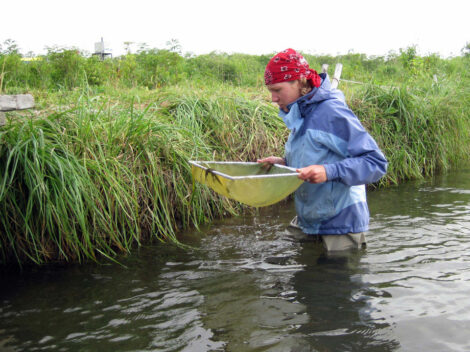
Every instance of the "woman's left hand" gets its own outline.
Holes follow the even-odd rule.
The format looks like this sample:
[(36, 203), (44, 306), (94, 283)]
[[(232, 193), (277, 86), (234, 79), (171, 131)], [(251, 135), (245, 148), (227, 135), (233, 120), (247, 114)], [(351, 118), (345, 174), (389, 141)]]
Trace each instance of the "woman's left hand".
[(310, 166), (295, 170), (299, 173), (298, 177), (303, 180), (310, 183), (319, 183), (326, 182), (327, 178), (326, 171), (323, 165), (310, 165)]

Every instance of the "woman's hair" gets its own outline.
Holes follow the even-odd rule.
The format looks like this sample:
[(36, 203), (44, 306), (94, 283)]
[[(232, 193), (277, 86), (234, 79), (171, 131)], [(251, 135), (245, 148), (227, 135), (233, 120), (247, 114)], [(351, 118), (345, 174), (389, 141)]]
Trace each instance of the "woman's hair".
[(309, 81), (308, 82), (306, 77), (302, 77), (297, 80), (291, 81), (288, 82), (293, 83), (299, 80), (300, 88), (300, 92), (301, 96), (303, 96), (309, 93), (312, 89), (312, 87)]

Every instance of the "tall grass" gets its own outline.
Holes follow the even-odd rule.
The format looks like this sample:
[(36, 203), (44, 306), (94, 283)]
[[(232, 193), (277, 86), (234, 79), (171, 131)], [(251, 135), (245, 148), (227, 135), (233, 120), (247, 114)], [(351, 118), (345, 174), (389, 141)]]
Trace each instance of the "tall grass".
[[(434, 83), (427, 82), (428, 86), (400, 86), (383, 88), (373, 85), (366, 85), (359, 91), (351, 101), (351, 106), (382, 148), (389, 161), (389, 168), (386, 176), (381, 180), (381, 184), (398, 184), (407, 180), (421, 178), (448, 171), (452, 167), (468, 161), (470, 153), (470, 119), (468, 102), (469, 94), (468, 89), (452, 84), (452, 88), (446, 88)], [(454, 93), (449, 95), (449, 89)]]
[(0, 132), (0, 257), (3, 263), (15, 258), (18, 262), (29, 261), (37, 263), (60, 261), (81, 261), (106, 256), (111, 258), (118, 252), (128, 252), (134, 245), (153, 238), (178, 243), (176, 233), (178, 229), (200, 224), (220, 215), (240, 211), (239, 206), (214, 194), (205, 187), (198, 184), (192, 185), (188, 159), (255, 159), (259, 152), (270, 153), (279, 147), (284, 131), (279, 120), (273, 117), (274, 108), (259, 101), (252, 101), (227, 89), (224, 95), (206, 97), (204, 92), (183, 91), (176, 89), (161, 93), (143, 104), (137, 98), (125, 106), (118, 102), (86, 94), (81, 94), (68, 110), (56, 113), (48, 113), (38, 118), (18, 117), (11, 120)]

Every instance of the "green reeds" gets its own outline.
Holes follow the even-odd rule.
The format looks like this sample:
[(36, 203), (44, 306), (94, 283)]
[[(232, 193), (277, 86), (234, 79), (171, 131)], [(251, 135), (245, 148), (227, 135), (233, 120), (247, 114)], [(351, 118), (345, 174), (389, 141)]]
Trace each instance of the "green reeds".
[(390, 162), (387, 176), (381, 180), (381, 184), (397, 184), (407, 180), (420, 178), (447, 171), (451, 167), (468, 160), (470, 148), (470, 134), (468, 108), (463, 93), (451, 95), (430, 83), (419, 86), (406, 86), (382, 88), (372, 85), (365, 86), (362, 90), (352, 101), (352, 107), (366, 127), (376, 139)]
[(218, 196), (200, 184), (192, 185), (188, 159), (253, 160), (261, 153), (273, 153), (282, 143), (283, 126), (273, 113), (275, 109), (259, 100), (252, 101), (234, 93), (207, 97), (203, 93), (173, 91), (163, 93), (143, 106), (137, 99), (125, 104), (82, 94), (68, 110), (35, 118), (16, 116), (0, 132), (0, 257), (3, 264), (9, 261), (43, 263), (47, 262), (97, 260), (102, 256), (113, 258), (117, 252), (129, 252), (134, 245), (154, 239), (177, 243), (176, 230), (200, 224), (218, 216), (239, 211), (241, 206)]

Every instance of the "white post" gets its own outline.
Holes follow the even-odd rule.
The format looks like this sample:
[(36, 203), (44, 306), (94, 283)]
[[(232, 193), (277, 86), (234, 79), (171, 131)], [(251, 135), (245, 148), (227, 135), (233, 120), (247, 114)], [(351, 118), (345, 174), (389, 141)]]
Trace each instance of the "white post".
[(342, 65), (343, 64), (339, 63), (337, 65), (336, 63), (334, 75), (332, 80), (331, 87), (332, 89), (336, 89), (339, 83), (341, 75), (342, 69)]

